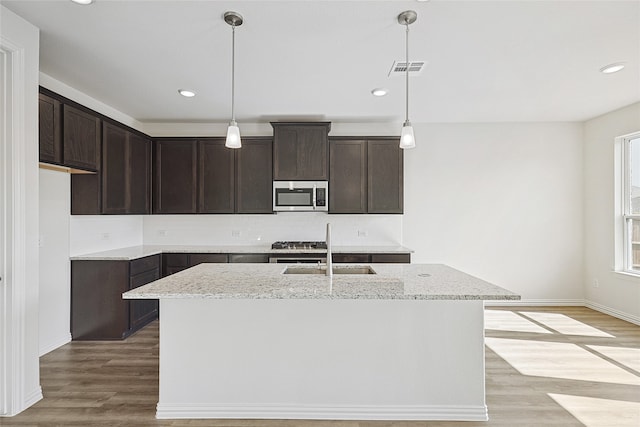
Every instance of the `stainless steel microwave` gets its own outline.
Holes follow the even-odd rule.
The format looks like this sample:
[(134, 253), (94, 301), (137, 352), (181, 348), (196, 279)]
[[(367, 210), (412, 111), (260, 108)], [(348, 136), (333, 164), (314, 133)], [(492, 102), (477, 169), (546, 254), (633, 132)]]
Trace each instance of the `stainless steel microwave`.
[(328, 181), (273, 181), (273, 211), (328, 211)]

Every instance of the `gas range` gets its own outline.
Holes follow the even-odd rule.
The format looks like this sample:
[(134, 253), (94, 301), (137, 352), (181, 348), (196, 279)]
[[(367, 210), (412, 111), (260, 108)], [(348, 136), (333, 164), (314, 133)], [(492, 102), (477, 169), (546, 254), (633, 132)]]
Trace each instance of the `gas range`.
[(322, 241), (277, 241), (272, 244), (272, 249), (302, 250), (323, 249), (327, 249), (326, 242)]

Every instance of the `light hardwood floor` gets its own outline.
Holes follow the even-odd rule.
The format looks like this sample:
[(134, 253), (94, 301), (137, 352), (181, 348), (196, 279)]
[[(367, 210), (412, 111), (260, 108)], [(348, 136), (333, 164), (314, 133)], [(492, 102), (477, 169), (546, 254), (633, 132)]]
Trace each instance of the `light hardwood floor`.
[(47, 426), (135, 426), (322, 427), (414, 427), (539, 426), (640, 427), (640, 327), (586, 308), (578, 307), (527, 307), (507, 308), (487, 307), (485, 316), (486, 330), (486, 388), (490, 422), (301, 421), (287, 420), (155, 420), (158, 386), (158, 321), (126, 340), (119, 342), (73, 342), (41, 357), (41, 382), (45, 398), (14, 418), (0, 418), (0, 426)]

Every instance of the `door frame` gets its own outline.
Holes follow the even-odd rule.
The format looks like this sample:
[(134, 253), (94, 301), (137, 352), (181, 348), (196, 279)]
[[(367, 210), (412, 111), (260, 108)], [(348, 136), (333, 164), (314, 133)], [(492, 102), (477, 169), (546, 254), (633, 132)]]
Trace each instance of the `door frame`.
[(31, 48), (17, 45), (2, 34), (0, 38), (0, 227), (0, 275), (2, 279), (0, 283), (0, 417), (15, 415), (42, 398), (42, 393), (39, 383), (35, 389), (30, 388), (34, 376), (39, 377), (36, 362), (35, 371), (30, 354), (32, 345), (28, 333), (33, 329), (29, 322), (33, 315), (33, 307), (28, 303), (30, 298), (37, 302), (37, 293), (33, 299), (28, 292), (33, 293), (38, 283), (28, 283), (33, 277), (26, 271), (30, 248), (29, 234), (33, 234), (28, 211), (29, 202), (38, 188), (27, 188), (30, 149), (26, 147), (32, 143), (31, 128), (30, 105), (33, 101), (27, 98), (30, 61), (32, 53), (26, 50)]

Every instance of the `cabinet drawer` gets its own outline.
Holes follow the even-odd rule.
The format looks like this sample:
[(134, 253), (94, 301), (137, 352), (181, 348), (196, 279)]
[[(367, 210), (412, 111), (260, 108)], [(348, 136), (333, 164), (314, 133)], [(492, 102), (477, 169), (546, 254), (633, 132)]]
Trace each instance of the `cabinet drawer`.
[(269, 254), (229, 254), (229, 263), (269, 263)]
[(133, 276), (151, 270), (158, 270), (160, 263), (160, 255), (154, 255), (130, 261), (130, 275)]
[(411, 254), (371, 254), (371, 263), (411, 263)]
[(167, 267), (188, 267), (189, 263), (188, 262), (188, 254), (175, 254), (169, 253), (163, 255), (163, 264)]
[(366, 263), (370, 262), (369, 255), (367, 254), (333, 254), (333, 262), (338, 263)]
[(156, 280), (160, 278), (159, 269), (152, 270), (130, 277), (130, 289), (134, 289), (141, 286)]
[(190, 254), (189, 265), (194, 266), (203, 263), (227, 263), (228, 259), (227, 254)]

